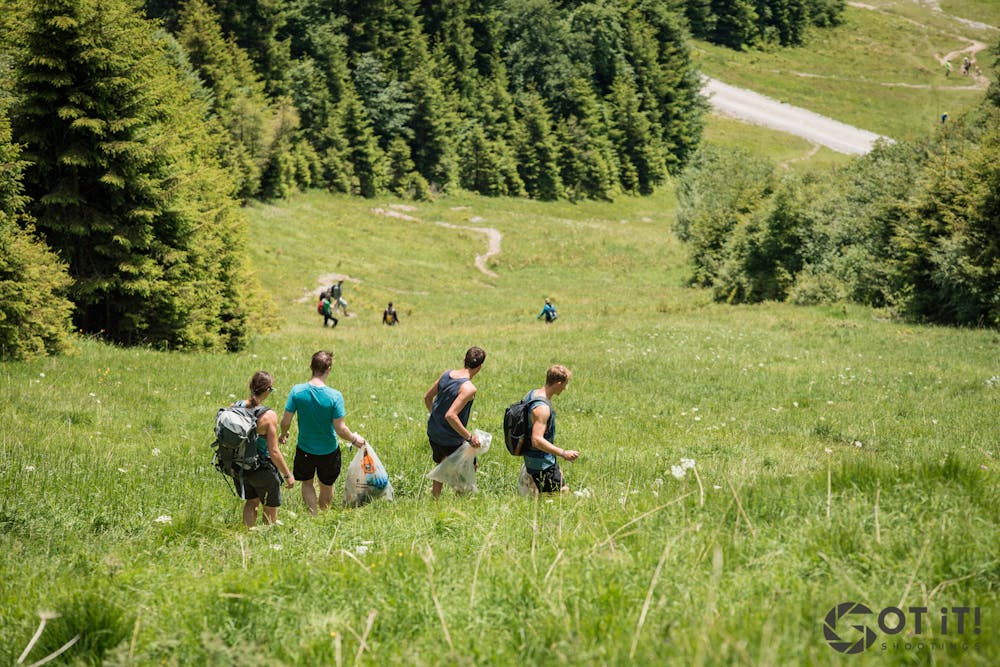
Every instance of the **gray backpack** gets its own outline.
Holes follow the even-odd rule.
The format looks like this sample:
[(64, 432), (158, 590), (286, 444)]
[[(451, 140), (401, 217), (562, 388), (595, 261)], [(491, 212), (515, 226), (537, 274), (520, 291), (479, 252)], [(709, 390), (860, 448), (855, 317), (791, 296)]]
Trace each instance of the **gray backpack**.
[(263, 463), (257, 449), (257, 422), (260, 416), (267, 412), (270, 408), (262, 405), (252, 409), (238, 405), (218, 409), (215, 423), (215, 441), (211, 444), (214, 450), (213, 465), (221, 472), (235, 478), (246, 472), (257, 470)]

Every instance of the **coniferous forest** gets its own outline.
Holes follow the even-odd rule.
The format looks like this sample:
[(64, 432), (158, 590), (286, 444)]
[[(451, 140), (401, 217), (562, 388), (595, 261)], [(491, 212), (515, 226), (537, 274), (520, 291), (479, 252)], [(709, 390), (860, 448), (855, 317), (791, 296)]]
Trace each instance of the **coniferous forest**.
[[(448, 0), (0, 0), (0, 246), (1, 356), (19, 358), (63, 350), (74, 329), (122, 344), (149, 344), (174, 349), (240, 350), (267, 302), (249, 266), (242, 203), (284, 197), (298, 190), (317, 188), (369, 198), (387, 194), (422, 200), (455, 189), (486, 195), (570, 200), (647, 194), (689, 165), (688, 191), (706, 164), (716, 171), (726, 165), (698, 154), (706, 105), (687, 39), (692, 35), (735, 49), (800, 45), (811, 28), (838, 24), (845, 0)], [(749, 253), (763, 278), (747, 277), (732, 260), (718, 279), (694, 247), (697, 284), (715, 285), (718, 299), (788, 298), (797, 272), (815, 278), (824, 263), (820, 241), (778, 258)], [(840, 276), (832, 294), (877, 303), (905, 298), (911, 312), (936, 321), (971, 322), (995, 321), (989, 295), (978, 306), (935, 314), (934, 275), (935, 229), (913, 225), (907, 242), (929, 254), (905, 260), (925, 284), (880, 291)], [(680, 235), (698, 242), (697, 212), (682, 200)], [(780, 205), (810, 198), (788, 183), (761, 196), (787, 192)], [(963, 273), (961, 289), (985, 294), (978, 272)], [(781, 229), (799, 240), (802, 226), (794, 220)], [(920, 206), (932, 213), (939, 199), (928, 195)]]

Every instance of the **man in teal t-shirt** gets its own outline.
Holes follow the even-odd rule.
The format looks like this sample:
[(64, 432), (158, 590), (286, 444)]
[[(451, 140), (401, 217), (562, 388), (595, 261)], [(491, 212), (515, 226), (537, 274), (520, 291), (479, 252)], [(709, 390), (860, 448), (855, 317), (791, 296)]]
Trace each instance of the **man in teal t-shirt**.
[(569, 383), (571, 373), (565, 366), (557, 364), (547, 368), (545, 386), (527, 392), (524, 400), (530, 401), (531, 446), (524, 454), (524, 464), (527, 472), (533, 480), (538, 491), (543, 493), (564, 491), (568, 490), (556, 457), (572, 462), (579, 457), (579, 451), (560, 448), (554, 444), (555, 436), (555, 413), (550, 400), (564, 391)]
[[(334, 483), (339, 476), (342, 465), (341, 454), (337, 439), (338, 435), (358, 448), (368, 444), (362, 436), (353, 432), (346, 426), (344, 401), (342, 393), (326, 385), (332, 366), (332, 354), (326, 350), (314, 353), (311, 362), (312, 377), (309, 382), (295, 385), (289, 393), (281, 420), (279, 441), (282, 445), (287, 441), (289, 430), (294, 415), (298, 415), (298, 437), (292, 472), (295, 480), (302, 482), (302, 494), (303, 500), (313, 515), (320, 509), (327, 509), (332, 501)], [(318, 498), (313, 481), (318, 476), (320, 488)]]

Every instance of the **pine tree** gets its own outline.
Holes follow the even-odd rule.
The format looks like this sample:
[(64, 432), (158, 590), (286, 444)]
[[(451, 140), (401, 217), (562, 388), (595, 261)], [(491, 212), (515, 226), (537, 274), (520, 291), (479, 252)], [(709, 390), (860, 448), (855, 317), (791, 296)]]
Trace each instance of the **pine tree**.
[(341, 123), (340, 131), (344, 139), (345, 147), (344, 155), (351, 164), (352, 184), (352, 192), (371, 199), (381, 190), (383, 181), (382, 168), (382, 153), (373, 130), (371, 120), (352, 86), (347, 86), (344, 91), (338, 115)]
[(412, 113), (409, 120), (408, 127), (412, 134), (410, 145), (417, 171), (437, 190), (446, 190), (453, 178), (455, 155), (451, 137), (455, 124), (454, 115), (448, 96), (427, 62), (415, 70), (409, 82), (412, 104)]
[(667, 173), (665, 159), (666, 153), (662, 146), (659, 130), (640, 106), (640, 100), (633, 83), (625, 76), (621, 76), (614, 85), (608, 99), (611, 126), (610, 137), (616, 149), (620, 170), (620, 183), (624, 190), (641, 194), (650, 194), (656, 185), (662, 182)]
[(522, 95), (519, 108), (523, 131), (517, 151), (519, 163), (518, 170), (527, 192), (533, 198), (545, 200), (560, 199), (564, 194), (558, 162), (559, 148), (551, 127), (551, 116), (540, 95), (531, 91)]
[(25, 214), (25, 199), (22, 193), (21, 176), (24, 166), (17, 148), (11, 141), (11, 129), (5, 113), (0, 109), (0, 360), (29, 359), (40, 355), (61, 353), (69, 349), (70, 341), (72, 303), (64, 296), (71, 282), (65, 267), (35, 234), (31, 221)]
[(38, 229), (69, 266), (78, 326), (122, 343), (150, 343), (177, 348), (239, 348), (249, 333), (251, 285), (243, 240), (245, 224), (231, 195), (234, 183), (215, 161), (220, 146), (205, 124), (208, 106), (197, 98), (189, 76), (174, 66), (167, 41), (157, 37), (155, 26), (141, 17), (130, 0), (39, 0), (33, 4), (16, 65), (19, 91), (15, 130), (32, 165), (24, 181)]

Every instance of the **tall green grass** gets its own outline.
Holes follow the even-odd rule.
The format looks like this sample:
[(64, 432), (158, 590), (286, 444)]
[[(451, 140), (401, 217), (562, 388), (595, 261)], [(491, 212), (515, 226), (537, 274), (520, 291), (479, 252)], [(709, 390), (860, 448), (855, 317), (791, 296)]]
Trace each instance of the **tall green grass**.
[[(80, 637), (62, 657), (79, 664), (541, 664), (844, 664), (823, 638), (822, 619), (835, 604), (851, 600), (879, 609), (888, 606), (980, 606), (981, 634), (880, 637), (858, 663), (996, 664), (999, 570), (996, 417), (1000, 401), (1000, 336), (994, 331), (917, 327), (856, 307), (721, 306), (686, 286), (685, 253), (671, 235), (674, 198), (666, 191), (650, 198), (579, 204), (459, 197), (413, 206), (390, 200), (361, 201), (315, 193), (251, 209), (254, 260), (276, 302), (277, 330), (234, 355), (174, 354), (80, 340), (76, 355), (0, 366), (0, 484), (0, 661), (13, 664), (34, 635), (40, 612), (55, 612), (25, 665)], [(250, 374), (262, 367), (277, 377), (271, 405), (279, 409), (292, 384), (307, 380), (310, 354), (323, 347), (336, 353), (330, 383), (345, 393), (348, 425), (368, 437), (389, 469), (397, 501), (308, 516), (297, 490), (285, 496), (278, 526), (244, 530), (238, 501), (209, 465), (211, 424), (216, 408), (244, 394)], [(559, 443), (584, 453), (564, 470), (573, 493), (532, 501), (515, 495), (519, 463), (496, 442), (481, 459), (478, 495), (430, 500), (423, 391), (473, 343), (487, 349), (472, 424), (499, 436), (502, 408), (542, 382), (547, 365), (562, 362), (575, 373), (567, 391), (556, 399)], [(324, 330), (310, 293), (325, 273), (343, 273), (353, 315)], [(474, 269), (474, 256), (485, 251), (485, 235), (437, 224), (495, 228), (503, 233), (502, 252), (489, 264), (495, 278)], [(549, 326), (534, 319), (545, 296), (554, 297), (561, 319)], [(387, 300), (394, 300), (403, 324), (384, 328), (379, 315)], [(895, 639), (939, 641), (941, 648), (880, 648)], [(671, 473), (684, 457), (697, 461), (681, 480)]]

